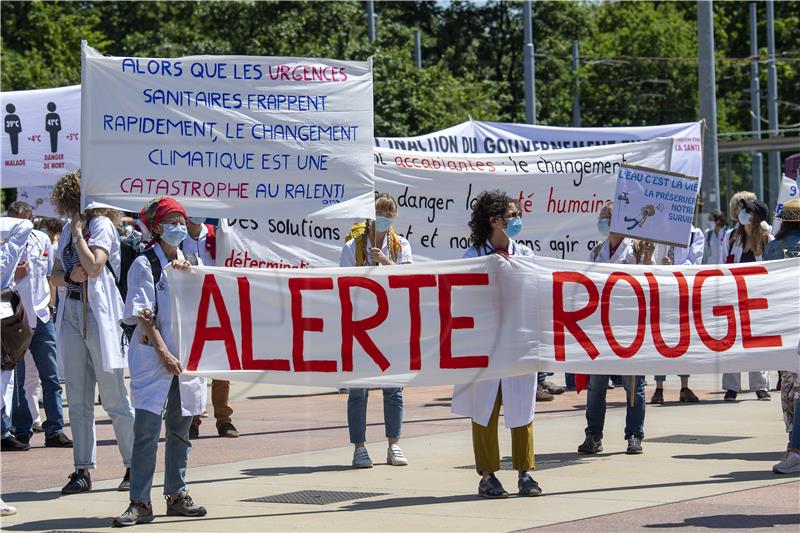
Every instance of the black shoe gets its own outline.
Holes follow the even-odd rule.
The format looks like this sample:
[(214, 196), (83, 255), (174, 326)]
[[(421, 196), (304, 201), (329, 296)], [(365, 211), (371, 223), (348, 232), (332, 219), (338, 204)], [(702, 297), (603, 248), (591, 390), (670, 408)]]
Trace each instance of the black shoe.
[(539, 387), (543, 389), (552, 395), (558, 395), (564, 393), (566, 389), (551, 382), (546, 381), (539, 384)]
[[(125, 492), (130, 491), (130, 468), (126, 468), (126, 471), (123, 479), (119, 485), (116, 491)], [(152, 509), (151, 512), (152, 514)]]
[(771, 396), (767, 390), (757, 390), (756, 393), (757, 399), (760, 400), (770, 401), (771, 400)]
[(74, 443), (62, 432), (56, 434), (45, 438), (45, 447), (72, 448)]
[(650, 404), (663, 404), (664, 402), (663, 393), (663, 389), (659, 388), (656, 388), (650, 401)]
[(29, 444), (32, 437), (32, 434), (15, 434), (14, 437), (20, 442), (24, 444)]
[(534, 480), (529, 472), (525, 472), (518, 480), (518, 495), (521, 496), (534, 497), (542, 495), (542, 490), (538, 483)]
[(586, 435), (586, 439), (578, 448), (578, 453), (585, 454), (595, 454), (599, 453), (603, 451), (602, 443), (602, 439), (597, 439), (592, 435)]
[(152, 507), (139, 502), (132, 502), (124, 513), (113, 520), (113, 527), (124, 527), (131, 526), (142, 523), (148, 523), (154, 521), (154, 515), (152, 509)]
[(192, 440), (197, 439), (199, 436), (199, 425), (193, 424), (191, 424), (189, 430), (189, 439)]
[(217, 428), (220, 437), (233, 438), (239, 438), (239, 432), (231, 422), (221, 423)]
[(201, 517), (207, 515), (207, 510), (202, 506), (195, 504), (187, 492), (182, 492), (173, 502), (168, 496), (166, 497), (167, 515), (172, 516)]
[(82, 469), (83, 470), (78, 470), (69, 475), (70, 481), (62, 488), (61, 493), (67, 495), (90, 491), (92, 487), (91, 479), (88, 470)]
[(637, 454), (642, 454), (643, 452), (641, 442), (642, 440), (639, 436), (632, 435), (627, 438), (628, 444), (626, 451), (626, 454), (632, 455)]
[(728, 390), (725, 395), (724, 397), (724, 401), (732, 401), (730, 402), (736, 401), (737, 397), (737, 392), (732, 390)]
[(487, 478), (482, 478), (479, 483), (478, 494), (480, 497), (497, 499), (500, 498), (507, 498), (508, 494), (503, 487), (499, 480), (495, 476), (494, 474), (490, 474)]
[(698, 403), (700, 400), (693, 392), (690, 388), (686, 387), (685, 388), (681, 388), (679, 398), (680, 402), (694, 403)]
[(30, 445), (26, 442), (22, 442), (12, 435), (8, 437), (2, 439), (1, 444), (0, 450), (4, 451), (27, 451), (30, 449)]

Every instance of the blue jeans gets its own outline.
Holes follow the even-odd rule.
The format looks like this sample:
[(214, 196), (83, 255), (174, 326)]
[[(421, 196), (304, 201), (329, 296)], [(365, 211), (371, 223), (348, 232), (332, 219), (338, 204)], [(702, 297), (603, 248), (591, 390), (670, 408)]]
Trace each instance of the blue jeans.
[[(607, 384), (609, 379), (609, 375), (590, 375), (586, 411), (587, 426), (585, 433), (593, 436), (597, 439), (602, 439), (606, 409)], [(633, 435), (644, 439), (645, 399), (645, 381), (644, 376), (636, 376), (634, 393), (635, 399), (633, 407), (626, 398), (626, 416), (625, 439)], [(622, 379), (626, 392), (630, 385), (630, 377), (625, 375)]]
[[(349, 431), (351, 444), (359, 444), (366, 442), (366, 418), (369, 389), (363, 388), (349, 389), (347, 413)], [(400, 438), (403, 416), (403, 397), (401, 388), (382, 388), (383, 396), (384, 419), (386, 438)]]
[(793, 418), (792, 430), (790, 434), (789, 447), (796, 449), (800, 448), (800, 396), (798, 396), (795, 401), (795, 406)]
[[(186, 473), (190, 448), (189, 431), (193, 416), (182, 416), (179, 382), (177, 376), (173, 380), (167, 397), (164, 421), (166, 429), (166, 438), (164, 484), (164, 495), (174, 496), (186, 491)], [(130, 497), (132, 501), (152, 501), (150, 496), (156, 464), (159, 438), (161, 431), (162, 416), (143, 409), (136, 409), (135, 414), (133, 451), (131, 460)]]
[[(46, 421), (42, 424), (46, 437), (51, 437), (63, 431), (64, 424), (62, 406), (62, 389), (59, 381), (56, 358), (56, 334), (53, 319), (44, 324), (37, 316), (37, 322), (29, 349), (38, 371), (39, 377), (42, 383), (42, 396), (46, 417)], [(14, 403), (12, 419), (17, 435), (32, 434), (32, 428), (33, 416), (29, 409), (25, 394), (24, 385), (26, 369), (24, 359), (15, 368)]]
[[(662, 383), (666, 381), (666, 375), (655, 375), (654, 378), (656, 382)], [(678, 376), (682, 378), (685, 377), (689, 378), (689, 375), (680, 375)]]

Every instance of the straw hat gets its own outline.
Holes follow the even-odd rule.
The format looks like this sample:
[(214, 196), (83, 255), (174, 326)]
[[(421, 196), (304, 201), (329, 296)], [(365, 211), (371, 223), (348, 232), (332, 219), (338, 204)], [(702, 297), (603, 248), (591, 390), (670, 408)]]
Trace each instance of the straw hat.
[(775, 216), (783, 221), (800, 221), (800, 199), (794, 199), (784, 203), (781, 212)]

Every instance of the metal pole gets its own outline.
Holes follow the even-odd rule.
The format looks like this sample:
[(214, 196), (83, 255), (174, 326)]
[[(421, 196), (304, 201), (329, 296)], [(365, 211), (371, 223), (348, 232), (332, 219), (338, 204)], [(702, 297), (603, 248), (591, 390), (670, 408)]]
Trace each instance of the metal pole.
[(367, 0), (367, 8), (368, 30), (368, 36), (370, 44), (375, 42), (376, 36), (375, 14), (374, 9), (374, 0)]
[[(760, 94), (759, 67), (758, 61), (759, 57), (757, 26), (757, 5), (753, 1), (750, 5), (750, 53), (752, 58), (751, 63), (751, 84), (750, 88), (751, 104), (751, 121), (752, 137), (755, 139), (761, 139), (760, 128), (761, 119), (760, 108)], [(758, 152), (752, 154), (753, 191), (759, 199), (764, 199), (763, 173), (762, 154)]]
[(523, 60), (524, 62), (524, 79), (526, 108), (526, 121), (531, 124), (536, 124), (535, 80), (535, 68), (532, 21), (532, 11), (531, 0), (524, 0), (523, 5), (524, 33)]
[(706, 121), (706, 129), (703, 136), (703, 169), (701, 193), (703, 204), (705, 210), (704, 217), (711, 211), (719, 208), (719, 170), (717, 136), (717, 118), (715, 72), (713, 15), (712, 2), (708, 0), (698, 0), (697, 11), (700, 115)]
[(414, 59), (416, 68), (422, 68), (421, 38), (421, 33), (418, 29), (414, 33)]
[[(778, 136), (777, 78), (775, 59), (774, 5), (774, 0), (767, 0), (767, 35), (768, 57), (767, 69), (768, 79), (768, 92), (767, 107), (770, 136)], [(768, 156), (768, 184), (770, 196), (770, 205), (776, 206), (781, 172), (780, 165), (780, 151), (769, 151)]]
[(575, 77), (575, 88), (572, 111), (572, 117), (573, 127), (581, 127), (580, 95), (580, 80), (578, 75), (579, 69), (579, 59), (578, 40), (572, 42), (572, 67)]

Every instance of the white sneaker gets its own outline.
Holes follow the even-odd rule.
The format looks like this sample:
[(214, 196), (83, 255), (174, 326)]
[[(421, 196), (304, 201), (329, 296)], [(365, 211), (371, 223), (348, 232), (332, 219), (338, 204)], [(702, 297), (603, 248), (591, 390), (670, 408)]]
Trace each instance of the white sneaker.
[(373, 468), (373, 463), (370, 458), (367, 450), (365, 446), (355, 448), (352, 463), (353, 468)]
[(11, 516), (17, 514), (17, 509), (14, 507), (6, 503), (0, 498), (0, 516)]
[(390, 445), (387, 452), (387, 464), (394, 466), (404, 466), (408, 465), (408, 461), (399, 445), (395, 443)]
[(773, 472), (777, 474), (783, 474), (800, 473), (800, 454), (793, 452), (788, 452), (785, 459), (773, 466)]

